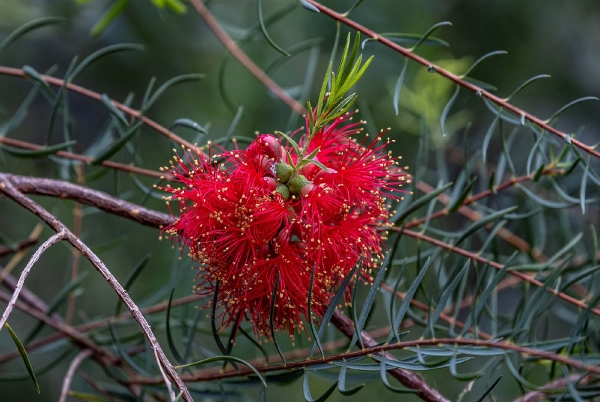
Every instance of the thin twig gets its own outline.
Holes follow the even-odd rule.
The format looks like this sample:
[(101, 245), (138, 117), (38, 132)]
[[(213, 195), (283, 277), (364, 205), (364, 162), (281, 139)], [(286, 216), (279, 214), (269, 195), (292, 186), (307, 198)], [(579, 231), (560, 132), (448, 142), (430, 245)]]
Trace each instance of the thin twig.
[[(143, 123), (152, 128), (170, 140), (179, 144), (186, 146), (187, 148), (194, 149), (193, 145), (184, 139), (178, 136), (166, 128), (146, 117), (141, 115), (140, 111), (128, 107), (123, 104), (113, 100), (111, 100), (112, 104), (118, 109), (131, 116), (132, 117), (141, 119)], [(100, 102), (102, 101), (102, 95), (98, 93), (74, 84), (72, 83), (66, 83), (66, 88)], [(0, 74), (24, 78), (28, 78), (28, 74), (21, 69), (0, 66)], [(42, 74), (38, 75), (49, 84), (59, 87), (65, 85), (64, 81), (58, 78)]]
[(206, 7), (201, 0), (190, 0), (193, 6), (207, 25), (215, 35), (235, 58), (271, 92), (285, 103), (298, 114), (306, 114), (307, 110), (297, 101), (286, 92), (263, 71), (238, 47), (236, 43), (225, 31), (219, 24)]
[[(21, 274), (18, 282), (10, 300), (0, 320), (0, 332), (13, 309), (21, 291), (24, 285), (25, 280), (29, 274), (33, 266), (45, 251), (54, 244), (66, 238), (66, 232), (61, 230), (60, 230), (43, 243), (37, 250), (31, 258)], [(1, 190), (1, 183), (0, 188)]]
[(73, 360), (70, 365), (63, 381), (59, 402), (66, 402), (71, 383), (75, 372), (81, 363), (86, 359), (92, 355), (92, 351), (88, 349), (80, 352)]
[(592, 155), (600, 158), (600, 151), (596, 150), (594, 146), (587, 145), (571, 137), (567, 134), (550, 125), (548, 121), (544, 121), (511, 104), (506, 100), (487, 91), (470, 82), (466, 81), (463, 76), (456, 75), (390, 40), (339, 13), (334, 11), (314, 0), (305, 0), (317, 8), (321, 13), (358, 31), (411, 59), (444, 77), (469, 90), (477, 94), (478, 97), (486, 98), (500, 106), (516, 114), (522, 118), (552, 133)]
[[(128, 164), (119, 163), (106, 160), (101, 163), (102, 166), (131, 173), (143, 175), (156, 178), (165, 178), (167, 181), (173, 179), (170, 175), (156, 171), (151, 170), (138, 167)], [(44, 146), (39, 145), (23, 141), (0, 136), (0, 142), (17, 148), (33, 150), (40, 150), (44, 149)], [(94, 158), (89, 156), (63, 151), (58, 151), (53, 155), (63, 158), (80, 161), (87, 164), (91, 164), (94, 160)], [(3, 255), (4, 248), (0, 247), (0, 256)]]
[(126, 305), (140, 327), (150, 345), (156, 352), (158, 359), (158, 363), (166, 372), (170, 380), (174, 382), (185, 401), (193, 401), (191, 396), (184, 383), (176, 372), (166, 356), (162, 350), (147, 321), (121, 284), (116, 279), (101, 260), (78, 238), (73, 235), (64, 224), (39, 205), (18, 191), (10, 181), (7, 175), (0, 173), (0, 191), (22, 206), (28, 209), (39, 217), (47, 224), (58, 233), (62, 233), (65, 239), (80, 251), (101, 274), (108, 283), (115, 291), (119, 297)]

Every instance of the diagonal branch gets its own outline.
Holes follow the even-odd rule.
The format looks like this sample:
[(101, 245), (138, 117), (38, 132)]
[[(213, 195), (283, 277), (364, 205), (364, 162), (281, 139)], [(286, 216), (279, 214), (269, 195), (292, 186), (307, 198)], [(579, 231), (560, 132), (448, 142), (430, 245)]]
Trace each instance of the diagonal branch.
[(150, 345), (157, 357), (158, 363), (165, 372), (167, 377), (176, 384), (177, 389), (182, 393), (183, 400), (188, 401), (193, 401), (191, 396), (184, 383), (176, 372), (166, 356), (162, 350), (147, 321), (121, 284), (116, 279), (101, 260), (78, 238), (72, 234), (64, 224), (39, 205), (18, 191), (10, 181), (7, 175), (0, 173), (0, 191), (13, 200), (22, 206), (28, 209), (39, 217), (49, 226), (80, 251), (101, 274), (108, 283), (115, 291), (128, 308), (140, 327)]
[(234, 57), (271, 92), (285, 103), (298, 114), (306, 114), (307, 110), (297, 101), (286, 92), (263, 71), (238, 47), (236, 43), (225, 31), (219, 24), (206, 7), (201, 0), (190, 0), (193, 6), (201, 17), (212, 31)]
[[(184, 139), (178, 136), (166, 128), (145, 116), (142, 115), (140, 111), (131, 108), (123, 104), (113, 100), (111, 100), (112, 103), (116, 108), (134, 118), (138, 118), (145, 124), (172, 141), (185, 146), (188, 148), (194, 149), (193, 145)], [(100, 102), (102, 101), (102, 95), (88, 89), (72, 83), (66, 83), (66, 88), (72, 91), (88, 97)], [(0, 66), (0, 75), (6, 75), (24, 78), (28, 78), (27, 73), (21, 69)], [(49, 84), (59, 87), (65, 85), (64, 81), (58, 78), (43, 74), (38, 74), (42, 79)]]
[(587, 145), (571, 137), (567, 134), (551, 126), (548, 122), (534, 116), (511, 104), (506, 100), (499, 97), (467, 81), (461, 76), (452, 73), (439, 66), (384, 37), (372, 30), (362, 25), (355, 22), (344, 15), (336, 12), (314, 0), (305, 0), (309, 3), (316, 7), (321, 13), (358, 31), (377, 41), (420, 64), (463, 87), (477, 94), (477, 96), (488, 99), (502, 108), (504, 108), (516, 114), (522, 118), (554, 134), (590, 154), (600, 158), (600, 151), (596, 150), (594, 146)]

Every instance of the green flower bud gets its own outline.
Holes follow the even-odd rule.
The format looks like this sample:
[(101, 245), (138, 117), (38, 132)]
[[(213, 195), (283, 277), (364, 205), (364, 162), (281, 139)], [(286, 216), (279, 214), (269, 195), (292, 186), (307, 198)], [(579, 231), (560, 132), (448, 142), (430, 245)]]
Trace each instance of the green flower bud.
[(278, 178), (281, 183), (287, 183), (289, 179), (293, 172), (293, 167), (283, 162), (281, 162), (276, 164), (275, 169), (277, 178)]
[(303, 175), (297, 175), (287, 183), (287, 187), (288, 187), (291, 193), (298, 196), (301, 195), (303, 187), (312, 183)]
[(287, 201), (290, 199), (291, 195), (290, 191), (286, 185), (281, 183), (279, 184), (278, 184), (275, 191), (281, 194), (285, 201)]

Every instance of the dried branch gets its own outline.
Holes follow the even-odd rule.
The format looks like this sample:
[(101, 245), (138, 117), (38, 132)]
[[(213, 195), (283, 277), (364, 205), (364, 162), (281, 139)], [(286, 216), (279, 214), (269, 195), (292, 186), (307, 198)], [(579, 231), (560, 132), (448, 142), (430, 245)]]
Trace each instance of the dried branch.
[(19, 192), (10, 181), (7, 175), (0, 173), (0, 190), (6, 195), (22, 206), (28, 209), (39, 217), (54, 230), (59, 233), (83, 254), (102, 275), (108, 283), (115, 291), (128, 308), (131, 313), (139, 325), (146, 338), (158, 357), (158, 364), (162, 366), (170, 380), (174, 382), (181, 393), (185, 401), (193, 401), (191, 396), (184, 383), (176, 372), (161, 348), (144, 316), (140, 312), (137, 306), (129, 296), (126, 291), (116, 279), (100, 259), (78, 238), (73, 235), (64, 224), (36, 203)]
[(477, 96), (488, 99), (499, 106), (516, 114), (525, 120), (527, 120), (543, 129), (552, 133), (590, 154), (600, 158), (600, 151), (596, 150), (594, 146), (587, 145), (573, 138), (569, 135), (553, 127), (548, 122), (536, 117), (513, 105), (507, 101), (467, 81), (463, 77), (452, 73), (390, 40), (339, 13), (334, 11), (314, 0), (305, 0), (309, 3), (314, 6), (323, 14), (358, 31), (422, 65), (461, 86), (477, 94)]
[(69, 367), (64, 379), (62, 386), (59, 402), (66, 402), (67, 397), (74, 374), (80, 364), (92, 354), (92, 351), (88, 349), (81, 352), (74, 358)]

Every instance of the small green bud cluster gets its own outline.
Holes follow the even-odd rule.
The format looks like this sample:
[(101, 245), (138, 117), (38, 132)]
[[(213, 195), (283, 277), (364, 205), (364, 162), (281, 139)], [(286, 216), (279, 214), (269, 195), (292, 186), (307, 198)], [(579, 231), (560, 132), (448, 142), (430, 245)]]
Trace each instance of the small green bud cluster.
[(304, 190), (308, 190), (312, 188), (312, 184), (304, 175), (298, 174), (294, 174), (295, 168), (283, 162), (280, 162), (275, 165), (275, 172), (279, 183), (276, 188), (276, 191), (281, 194), (286, 201), (289, 200), (292, 195), (297, 196), (301, 196)]

